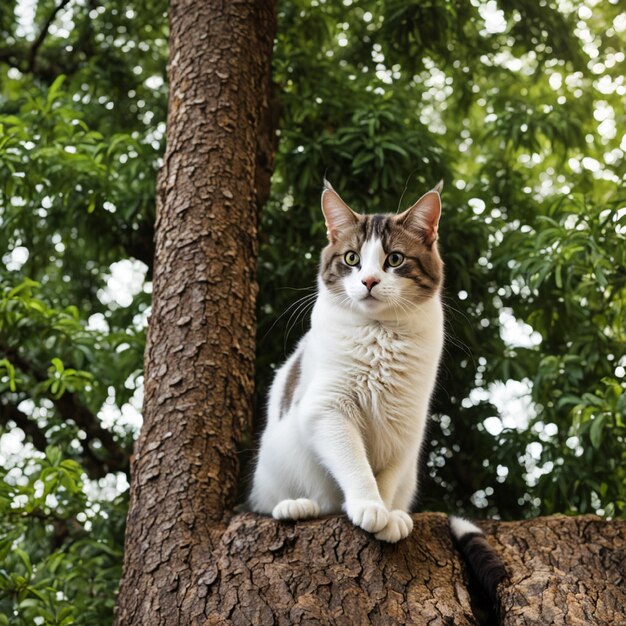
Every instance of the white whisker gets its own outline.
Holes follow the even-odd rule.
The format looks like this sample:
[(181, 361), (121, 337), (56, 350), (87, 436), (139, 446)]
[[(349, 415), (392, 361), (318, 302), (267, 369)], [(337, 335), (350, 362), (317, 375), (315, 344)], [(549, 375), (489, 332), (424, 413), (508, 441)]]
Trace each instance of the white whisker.
[(259, 343), (263, 342), (269, 333), (273, 330), (276, 325), (289, 311), (295, 307), (299, 306), (303, 301), (314, 300), (317, 298), (317, 293), (306, 295), (300, 298), (288, 306), (274, 321), (270, 327), (266, 332), (261, 339)]

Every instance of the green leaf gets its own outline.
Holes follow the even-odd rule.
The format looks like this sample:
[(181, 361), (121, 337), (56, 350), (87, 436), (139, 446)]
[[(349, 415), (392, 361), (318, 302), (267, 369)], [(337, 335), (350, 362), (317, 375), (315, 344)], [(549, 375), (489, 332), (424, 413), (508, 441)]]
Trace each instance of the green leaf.
[(46, 102), (46, 111), (49, 111), (57, 96), (62, 86), (66, 79), (66, 75), (60, 74), (53, 82), (48, 91)]
[(602, 439), (603, 431), (605, 423), (605, 415), (598, 415), (592, 422), (589, 431), (589, 435), (591, 443), (594, 448), (599, 449), (602, 443)]

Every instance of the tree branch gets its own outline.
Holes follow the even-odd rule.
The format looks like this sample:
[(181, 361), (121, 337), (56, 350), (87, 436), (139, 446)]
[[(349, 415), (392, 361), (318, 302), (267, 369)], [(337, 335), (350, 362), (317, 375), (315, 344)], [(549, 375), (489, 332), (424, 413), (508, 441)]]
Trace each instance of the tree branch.
[(34, 68), (28, 68), (29, 49), (19, 45), (15, 45), (10, 47), (0, 48), (0, 63), (5, 63), (10, 66), (15, 68), (22, 73), (31, 73), (39, 79), (47, 83), (51, 84), (60, 74), (71, 75), (78, 69), (78, 63), (74, 62), (66, 63), (64, 59), (56, 58), (57, 59), (45, 58), (45, 63), (40, 59)]
[[(0, 63), (5, 63), (17, 69), (22, 73), (30, 73), (37, 78), (50, 84), (61, 74), (72, 75), (79, 69), (83, 61), (79, 58), (81, 54), (88, 58), (94, 54), (92, 37), (93, 31), (91, 18), (85, 17), (85, 26), (80, 28), (77, 40), (73, 45), (71, 53), (59, 55), (57, 51), (42, 56), (38, 54), (52, 23), (60, 11), (71, 1), (63, 0), (60, 5), (56, 7), (44, 25), (36, 40), (31, 45), (25, 45), (24, 40), (7, 47), (0, 47)], [(90, 0), (84, 9), (88, 12), (100, 4), (98, 0)]]
[(59, 5), (56, 6), (44, 24), (38, 36), (33, 43), (30, 49), (28, 57), (27, 70), (29, 72), (33, 72), (36, 66), (36, 59), (37, 53), (49, 32), (50, 27), (60, 11), (69, 4), (70, 0), (62, 0)]

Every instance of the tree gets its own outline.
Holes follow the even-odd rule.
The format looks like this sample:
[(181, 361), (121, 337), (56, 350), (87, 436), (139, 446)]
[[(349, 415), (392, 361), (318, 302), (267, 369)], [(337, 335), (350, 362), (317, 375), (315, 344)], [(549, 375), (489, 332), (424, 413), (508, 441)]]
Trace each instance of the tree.
[[(319, 181), (324, 171), (352, 204), (364, 210), (396, 209), (443, 175), (447, 178), (441, 241), (446, 260), (449, 340), (433, 422), (421, 508), (511, 519), (556, 511), (624, 516), (624, 280), (623, 145), (616, 131), (624, 90), (620, 77), (623, 24), (619, 6), (499, 1), (498, 5), (395, 2), (323, 3), (281, 2), (272, 73), (277, 97), (262, 115), (264, 127), (280, 112), (280, 136), (270, 198), (259, 223), (258, 351), (255, 426), (262, 423), (263, 394), (273, 367), (296, 340), (308, 301), (297, 302), (293, 289), (312, 285), (323, 228), (318, 215)], [(0, 7), (2, 85), (0, 101), (0, 281), (0, 419), (4, 441), (27, 443), (17, 456), (2, 448), (0, 612), (16, 623), (70, 619), (94, 623), (110, 621), (120, 567), (128, 469), (136, 428), (125, 420), (141, 402), (144, 328), (151, 297), (155, 180), (164, 146), (167, 40), (164, 2), (132, 3), (115, 0), (77, 4), (39, 0), (30, 24), (12, 2)], [(268, 190), (274, 136), (259, 131), (257, 197), (260, 207)], [(242, 523), (261, 548), (271, 525), (238, 519), (216, 551), (232, 560), (234, 530)], [(515, 420), (497, 399), (502, 390), (522, 389), (524, 415)], [(253, 445), (242, 399), (235, 438), (243, 437), (241, 456)], [(122, 298), (108, 288), (129, 267), (136, 282)], [(224, 563), (209, 575), (211, 590), (225, 582)], [(215, 497), (224, 512), (234, 492), (228, 487)], [(280, 547), (276, 573), (291, 559), (289, 550)], [(287, 528), (279, 530), (288, 547), (300, 539)], [(501, 328), (522, 327), (514, 341)]]
[(118, 623), (183, 623), (201, 618), (205, 599), (194, 593), (212, 556), (211, 529), (233, 505), (238, 473), (237, 450), (244, 430), (249, 428), (254, 373), (255, 279), (258, 183), (268, 172), (259, 166), (259, 149), (272, 143), (273, 127), (265, 125), (269, 105), (271, 54), (275, 30), (274, 7), (272, 1), (223, 4), (188, 0), (170, 4), (170, 103), (168, 121), (168, 147), (160, 181), (154, 273), (154, 303), (148, 338), (143, 428), (136, 448), (125, 555), (125, 567), (120, 592)]

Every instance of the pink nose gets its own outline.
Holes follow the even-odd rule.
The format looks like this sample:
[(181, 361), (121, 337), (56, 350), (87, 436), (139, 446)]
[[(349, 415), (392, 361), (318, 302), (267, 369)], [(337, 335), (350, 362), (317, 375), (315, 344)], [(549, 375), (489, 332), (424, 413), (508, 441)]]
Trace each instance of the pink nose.
[(371, 291), (375, 285), (377, 285), (380, 281), (380, 280), (374, 277), (367, 277), (369, 278), (362, 279), (362, 283), (369, 289), (367, 290), (371, 292)]

